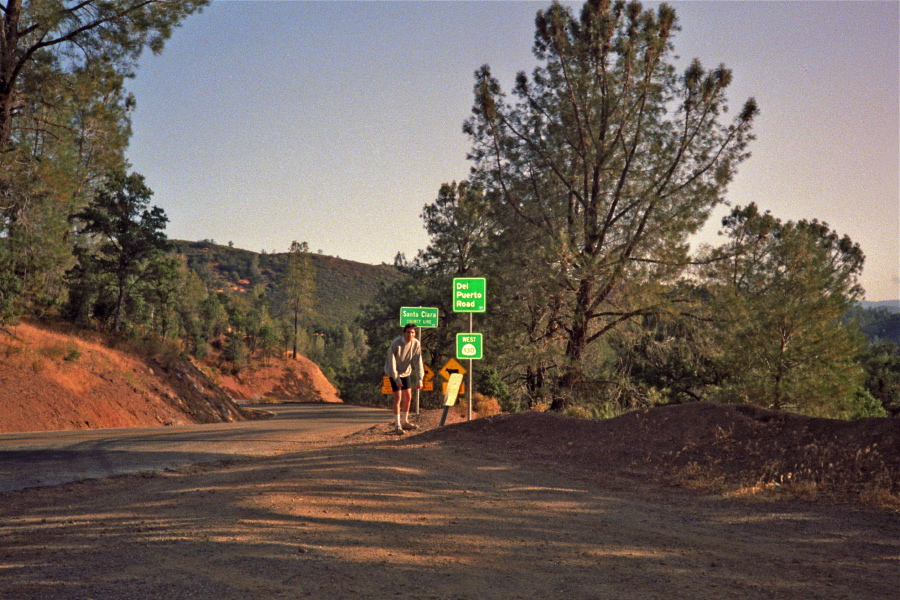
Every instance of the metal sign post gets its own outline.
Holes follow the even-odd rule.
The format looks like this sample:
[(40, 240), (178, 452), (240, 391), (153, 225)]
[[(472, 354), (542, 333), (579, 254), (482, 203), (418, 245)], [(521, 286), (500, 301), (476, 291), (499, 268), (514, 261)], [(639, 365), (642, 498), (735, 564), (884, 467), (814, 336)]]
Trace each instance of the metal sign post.
[(473, 313), (486, 313), (486, 278), (453, 278), (453, 298), (452, 306), (454, 312), (469, 312), (469, 334), (461, 341), (462, 334), (457, 334), (457, 358), (469, 360), (468, 407), (468, 421), (472, 420), (473, 369), (472, 360), (482, 358), (481, 334), (473, 332)]
[[(469, 358), (469, 378), (468, 401), (468, 411), (467, 420), (472, 421), (473, 405), (473, 372), (474, 371), (471, 358)], [(472, 333), (473, 329), (473, 314), (469, 312), (469, 332)]]
[(444, 426), (450, 408), (455, 404), (463, 378), (462, 373), (454, 373), (449, 375), (448, 382), (444, 399), (444, 407), (442, 417), (440, 422), (440, 426)]
[(415, 409), (415, 414), (420, 414), (420, 393), (424, 391), (433, 391), (433, 381), (434, 373), (427, 365), (423, 363), (423, 367), (424, 371), (421, 375), (422, 379), (422, 386), (421, 391), (418, 386), (415, 386), (413, 390), (413, 398)]

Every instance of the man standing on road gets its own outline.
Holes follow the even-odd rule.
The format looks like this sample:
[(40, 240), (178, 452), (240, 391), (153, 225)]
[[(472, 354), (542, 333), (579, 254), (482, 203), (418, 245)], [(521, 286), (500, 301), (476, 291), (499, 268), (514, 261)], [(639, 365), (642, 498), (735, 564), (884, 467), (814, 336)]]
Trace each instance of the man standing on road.
[[(417, 389), (421, 389), (424, 371), (422, 359), (420, 342), (416, 338), (417, 330), (415, 324), (407, 323), (404, 328), (403, 336), (396, 338), (392, 343), (386, 360), (384, 369), (385, 375), (389, 378), (393, 392), (393, 408), (397, 435), (404, 435), (406, 430), (419, 428), (408, 421), (411, 399), (411, 376), (414, 369), (415, 373)], [(401, 423), (401, 409), (405, 415)]]

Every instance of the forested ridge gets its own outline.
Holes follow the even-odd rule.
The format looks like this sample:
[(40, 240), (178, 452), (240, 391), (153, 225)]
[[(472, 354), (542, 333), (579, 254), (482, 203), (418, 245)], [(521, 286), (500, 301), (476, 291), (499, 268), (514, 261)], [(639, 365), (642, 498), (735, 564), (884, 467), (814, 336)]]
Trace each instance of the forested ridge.
[(730, 68), (706, 68), (696, 59), (680, 73), (674, 63), (678, 18), (670, 5), (646, 8), (637, 2), (590, 0), (578, 10), (555, 3), (536, 11), (534, 53), (540, 66), (520, 74), (507, 92), (485, 64), (475, 71), (472, 112), (462, 128), (470, 140), (471, 177), (443, 184), (421, 214), (430, 243), (413, 258), (398, 255), (394, 265), (366, 265), (310, 252), (307, 242), (295, 241), (282, 253), (257, 253), (205, 241), (172, 241), (164, 234), (168, 219), (140, 173), (131, 172), (126, 156), (134, 100), (125, 86), (142, 50), (161, 51), (172, 28), (207, 3), (124, 0), (69, 2), (10, 0), (0, 6), (4, 34), (0, 63), (0, 323), (22, 319), (62, 319), (181, 355), (209, 360), (235, 374), (271, 357), (302, 354), (317, 362), (348, 401), (384, 403), (379, 384), (384, 351), (397, 333), (400, 306), (438, 307), (440, 326), (421, 332), (427, 362), (436, 368), (455, 353), (454, 335), (467, 329), (467, 317), (450, 309), (453, 277), (485, 277), (489, 283), (488, 313), (476, 320), (485, 340), (485, 359), (475, 367), (476, 401), (498, 404), (506, 410), (549, 409), (585, 417), (605, 418), (636, 408), (700, 401), (753, 404), (770, 409), (846, 419), (900, 414), (900, 358), (897, 314), (860, 306), (865, 255), (859, 244), (815, 217), (785, 222), (755, 204), (728, 207), (717, 246), (693, 247), (690, 242), (716, 208), (728, 204), (727, 187), (752, 151), (754, 121), (761, 109), (752, 97), (729, 111)]
[[(316, 322), (325, 327), (352, 325), (360, 313), (361, 307), (369, 303), (380, 287), (397, 281), (404, 276), (394, 267), (389, 265), (370, 265), (317, 253), (308, 253), (314, 274), (315, 300), (311, 310), (317, 315)], [(197, 272), (208, 288), (223, 292), (227, 291), (249, 293), (256, 285), (264, 285), (269, 290), (275, 290), (284, 276), (287, 266), (288, 253), (258, 253), (225, 245), (219, 245), (209, 239), (196, 242), (172, 240), (172, 251), (184, 258), (188, 267)]]

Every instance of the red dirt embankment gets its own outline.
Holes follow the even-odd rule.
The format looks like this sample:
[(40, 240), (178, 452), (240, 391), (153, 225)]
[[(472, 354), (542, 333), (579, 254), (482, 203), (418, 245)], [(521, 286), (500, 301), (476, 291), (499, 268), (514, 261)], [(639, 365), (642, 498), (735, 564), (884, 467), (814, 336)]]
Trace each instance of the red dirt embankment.
[(159, 354), (143, 357), (112, 339), (59, 325), (53, 326), (23, 323), (0, 330), (0, 433), (52, 430), (133, 427), (237, 421), (254, 416), (235, 403), (234, 399), (270, 398), (314, 402), (341, 402), (335, 390), (312, 361), (273, 361), (273, 365), (256, 370), (240, 379), (228, 376), (216, 381), (190, 361), (168, 358)]
[(314, 362), (303, 356), (298, 356), (296, 360), (269, 359), (268, 362), (255, 363), (248, 369), (236, 375), (223, 374), (215, 377), (220, 387), (236, 400), (272, 401), (290, 401), (320, 403), (339, 403), (343, 401), (338, 395), (338, 390), (328, 380)]

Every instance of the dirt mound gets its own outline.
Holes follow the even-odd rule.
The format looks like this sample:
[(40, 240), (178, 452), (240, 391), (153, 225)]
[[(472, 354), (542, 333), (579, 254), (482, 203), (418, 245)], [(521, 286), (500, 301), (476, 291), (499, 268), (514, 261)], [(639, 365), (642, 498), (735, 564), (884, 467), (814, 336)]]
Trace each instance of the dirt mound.
[(236, 375), (224, 374), (218, 377), (218, 384), (236, 400), (272, 400), (320, 403), (342, 403), (337, 390), (328, 380), (314, 362), (303, 356), (298, 356), (296, 360), (290, 358), (269, 360), (268, 364), (256, 364)]
[(163, 358), (144, 359), (127, 350), (110, 347), (110, 341), (74, 330), (58, 329), (24, 323), (0, 332), (0, 432), (152, 426), (231, 421), (246, 419), (251, 415), (236, 405), (228, 395), (190, 362)]
[(548, 413), (531, 412), (496, 416), (428, 431), (412, 438), (417, 442), (475, 440), (484, 453), (506, 452), (531, 459), (556, 462), (563, 467), (601, 479), (606, 475), (645, 477), (668, 483), (710, 489), (728, 494), (745, 495), (765, 493), (794, 495), (809, 499), (821, 496), (900, 508), (900, 419), (866, 419), (852, 422), (814, 418), (745, 406), (719, 405), (700, 402), (638, 411), (605, 421), (590, 421)]

